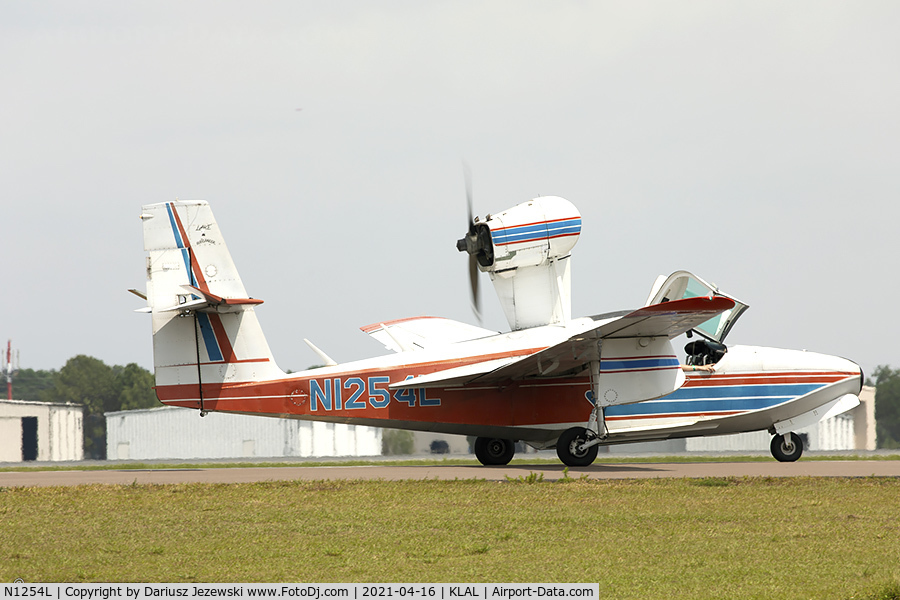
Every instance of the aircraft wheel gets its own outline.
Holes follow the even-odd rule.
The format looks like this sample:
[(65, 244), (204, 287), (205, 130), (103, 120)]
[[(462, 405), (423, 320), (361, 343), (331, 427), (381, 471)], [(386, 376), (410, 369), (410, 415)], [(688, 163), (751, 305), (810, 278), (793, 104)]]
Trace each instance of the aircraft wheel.
[(515, 445), (512, 440), (495, 438), (477, 437), (474, 446), (475, 454), (478, 460), (485, 466), (497, 466), (509, 464), (515, 453)]
[(776, 434), (773, 438), (770, 445), (771, 452), (774, 458), (781, 462), (793, 462), (800, 458), (803, 451), (803, 446), (801, 438), (796, 433), (790, 432), (784, 436)]
[(593, 437), (593, 434), (586, 429), (581, 427), (574, 427), (565, 431), (559, 438), (556, 445), (557, 454), (561, 461), (566, 465), (572, 467), (579, 467), (591, 465), (597, 457), (599, 446), (595, 445), (579, 451), (578, 447)]

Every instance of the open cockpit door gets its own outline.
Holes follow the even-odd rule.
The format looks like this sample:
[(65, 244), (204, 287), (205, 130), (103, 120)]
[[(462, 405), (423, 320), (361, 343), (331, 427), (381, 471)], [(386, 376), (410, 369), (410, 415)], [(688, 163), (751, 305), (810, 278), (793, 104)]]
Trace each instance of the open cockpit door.
[(691, 330), (714, 342), (722, 343), (739, 317), (749, 306), (731, 296), (722, 293), (714, 286), (687, 271), (678, 271), (667, 277), (661, 275), (655, 283), (645, 306), (657, 304), (679, 299), (702, 297), (723, 297), (731, 299), (735, 303), (734, 307), (719, 314)]

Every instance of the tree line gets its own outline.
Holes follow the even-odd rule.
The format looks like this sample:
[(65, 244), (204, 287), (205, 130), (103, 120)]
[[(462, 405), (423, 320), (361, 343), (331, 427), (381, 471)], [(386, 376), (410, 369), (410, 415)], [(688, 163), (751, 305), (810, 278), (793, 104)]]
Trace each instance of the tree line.
[(69, 359), (60, 371), (48, 370), (20, 369), (13, 381), (13, 395), (14, 399), (54, 403), (72, 403), (84, 406), (84, 449), (86, 458), (106, 459), (106, 425), (104, 413), (108, 412), (161, 406), (153, 390), (154, 378), (151, 372), (134, 363), (123, 366), (109, 366), (99, 359), (84, 355), (79, 355)]
[[(81, 404), (85, 407), (84, 426), (84, 442), (85, 456), (94, 459), (106, 459), (106, 433), (105, 412), (148, 408), (160, 405), (153, 390), (154, 378), (151, 372), (134, 363), (123, 366), (109, 366), (99, 359), (84, 355), (78, 355), (68, 360), (61, 370), (44, 370), (20, 369), (14, 380), (13, 389), (15, 399), (44, 402)], [(886, 365), (879, 365), (866, 383), (876, 386), (875, 409), (878, 449), (900, 449), (900, 369), (894, 369)], [(407, 439), (392, 439), (398, 446), (403, 447)]]
[(886, 365), (880, 365), (874, 371), (871, 378), (866, 383), (876, 385), (875, 408), (876, 430), (877, 444), (879, 449), (900, 449), (900, 369), (893, 369)]

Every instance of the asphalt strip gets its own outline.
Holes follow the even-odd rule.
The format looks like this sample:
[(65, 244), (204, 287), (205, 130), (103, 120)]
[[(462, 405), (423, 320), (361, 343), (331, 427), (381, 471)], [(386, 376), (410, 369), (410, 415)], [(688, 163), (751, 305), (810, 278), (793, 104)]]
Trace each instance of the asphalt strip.
[(900, 460), (801, 461), (795, 463), (761, 462), (624, 463), (606, 464), (599, 462), (585, 468), (569, 468), (567, 475), (562, 464), (511, 465), (500, 467), (461, 465), (397, 466), (393, 465), (294, 467), (250, 467), (195, 469), (175, 469), (36, 471), (0, 472), (0, 487), (65, 486), (96, 484), (126, 485), (131, 484), (228, 483), (301, 480), (472, 480), (503, 481), (542, 475), (545, 481), (554, 481), (567, 476), (571, 478), (610, 479), (741, 477), (900, 477)]

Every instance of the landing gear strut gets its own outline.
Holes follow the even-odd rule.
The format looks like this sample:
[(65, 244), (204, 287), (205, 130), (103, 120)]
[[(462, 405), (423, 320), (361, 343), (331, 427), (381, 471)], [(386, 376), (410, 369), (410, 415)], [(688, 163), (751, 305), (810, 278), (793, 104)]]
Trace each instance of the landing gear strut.
[(499, 466), (508, 464), (513, 457), (515, 452), (515, 445), (512, 440), (495, 438), (477, 437), (474, 446), (474, 451), (477, 459), (485, 466)]
[(564, 464), (571, 467), (581, 467), (590, 465), (596, 459), (598, 452), (598, 445), (595, 443), (589, 446), (585, 447), (586, 443), (597, 438), (597, 436), (594, 432), (582, 427), (574, 427), (565, 431), (559, 438), (556, 445), (557, 455)]
[(782, 435), (775, 434), (770, 445), (771, 452), (774, 458), (781, 462), (793, 462), (801, 457), (803, 450), (803, 445), (800, 436), (792, 432)]

